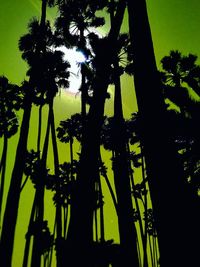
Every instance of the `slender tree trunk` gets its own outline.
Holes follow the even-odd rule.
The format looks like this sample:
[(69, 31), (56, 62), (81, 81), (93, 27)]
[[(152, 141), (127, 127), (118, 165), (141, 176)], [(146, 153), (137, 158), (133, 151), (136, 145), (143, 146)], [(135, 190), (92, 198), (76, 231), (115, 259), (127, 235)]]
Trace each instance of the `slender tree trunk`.
[[(46, 133), (43, 150), (42, 154), (41, 173), (40, 177), (38, 177), (38, 183), (36, 187), (35, 198), (36, 198), (35, 221), (37, 225), (36, 230), (33, 241), (32, 258), (31, 263), (31, 267), (41, 266), (41, 258), (42, 254), (40, 241), (40, 237), (42, 233), (43, 222), (44, 218), (44, 201), (45, 185), (44, 178), (46, 174), (45, 174), (47, 155), (49, 139), (50, 127), (50, 116), (48, 116), (48, 120)], [(44, 54), (46, 50), (46, 45), (44, 36), (45, 36), (46, 14), (47, 4), (47, 0), (42, 0), (41, 13), (40, 23), (41, 39), (39, 40), (37, 49), (40, 51), (41, 50)], [(40, 106), (39, 113), (39, 126), (38, 131), (37, 150), (41, 149), (40, 148), (41, 128), (42, 110), (42, 106)]]
[(41, 265), (41, 258), (42, 254), (40, 241), (41, 241), (42, 228), (44, 217), (44, 200), (45, 186), (46, 166), (49, 142), (50, 129), (51, 125), (51, 117), (50, 110), (48, 116), (47, 126), (44, 143), (42, 154), (41, 163), (41, 170), (40, 177), (38, 177), (38, 181), (36, 186), (35, 199), (36, 197), (35, 216), (35, 222), (33, 222), (37, 224), (36, 230), (33, 241), (32, 258), (31, 263), (31, 267), (35, 267), (36, 266), (40, 267)]
[[(37, 192), (35, 192), (34, 200), (33, 202), (31, 214), (29, 222), (28, 231), (27, 231), (25, 247), (24, 251), (23, 266), (23, 267), (27, 267), (28, 265), (28, 260), (30, 249), (30, 245), (32, 233), (29, 232), (32, 231), (33, 227), (36, 217), (36, 213), (37, 207), (36, 209), (37, 199)], [(41, 105), (39, 106), (38, 119), (38, 127), (37, 144), (37, 152), (40, 153), (41, 147), (40, 148), (41, 138), (42, 120), (42, 111), (43, 105)], [(22, 190), (26, 182), (27, 181), (25, 181), (21, 189)], [(40, 160), (40, 156), (38, 156), (38, 160)], [(26, 180), (29, 178), (28, 176)]]
[[(110, 192), (111, 197), (113, 202), (114, 208), (115, 206), (115, 210), (117, 213), (117, 202), (114, 191), (110, 183), (109, 179), (106, 172), (105, 174), (104, 172), (103, 176)], [(104, 165), (103, 164), (102, 158), (101, 156), (101, 152), (100, 155), (100, 164)]]
[(165, 107), (157, 71), (150, 29), (145, 0), (132, 1), (128, 0), (129, 26), (135, 65), (134, 74), (134, 80), (139, 112), (142, 124), (142, 145), (144, 145), (144, 150), (147, 172), (152, 200), (159, 241), (160, 253), (161, 256), (160, 261), (161, 266), (196, 266), (198, 263), (198, 253), (196, 245), (199, 240), (199, 216), (196, 215), (198, 211), (197, 206), (197, 202), (191, 193), (188, 185), (184, 179), (183, 171), (174, 147), (168, 135), (168, 126), (165, 120)]
[(2, 210), (2, 204), (4, 192), (5, 177), (6, 171), (6, 166), (7, 152), (8, 144), (8, 140), (7, 136), (4, 135), (4, 140), (3, 151), (1, 160), (2, 168), (0, 171), (1, 175), (0, 188), (0, 228), (1, 226)]
[[(125, 129), (123, 114), (121, 91), (120, 77), (116, 74), (114, 83), (115, 85), (114, 110), (114, 131), (116, 135), (114, 138), (115, 142), (113, 165), (115, 187), (116, 191), (118, 206), (118, 213), (117, 211), (119, 228), (120, 242), (122, 249), (122, 253), (121, 261), (118, 265), (122, 266), (131, 264), (135, 266), (139, 266), (139, 263), (137, 249), (137, 235), (135, 226), (133, 218), (133, 209), (131, 191), (130, 183), (129, 170), (128, 158), (127, 156), (128, 152), (126, 148)], [(119, 66), (118, 62), (115, 62), (114, 66), (117, 74)]]
[(31, 238), (32, 234), (31, 232), (33, 228), (34, 218), (36, 206), (36, 197), (35, 195), (34, 200), (32, 207), (29, 223), (28, 230), (26, 236), (26, 241), (24, 251), (23, 263), (22, 267), (28, 267), (28, 262), (30, 247)]
[[(144, 224), (144, 235), (143, 239), (144, 255), (144, 267), (147, 266), (148, 262), (147, 255), (147, 234), (148, 236), (147, 230), (148, 224), (147, 226), (147, 222), (145, 219)], [(144, 184), (144, 190), (146, 191), (144, 192), (148, 192), (147, 191), (145, 177), (145, 163), (143, 149), (142, 145), (140, 144), (141, 153), (142, 157), (142, 167), (141, 165), (142, 171), (142, 181)], [(144, 213), (147, 214), (148, 204), (147, 193), (144, 193), (146, 194), (144, 196)]]
[(56, 242), (57, 248), (56, 246), (57, 252), (57, 267), (62, 267), (63, 265), (62, 260), (62, 255), (61, 250), (64, 249), (60, 246), (62, 246), (61, 240), (62, 242), (62, 226), (61, 207), (60, 191), (59, 172), (59, 161), (57, 144), (56, 137), (55, 121), (54, 116), (53, 104), (53, 100), (52, 100), (49, 106), (50, 115), (51, 121), (51, 129), (52, 141), (54, 157), (54, 169), (55, 175), (57, 179), (56, 188), (56, 201), (57, 199), (56, 206), (56, 230), (57, 238)]
[(37, 151), (39, 154), (41, 147), (40, 149), (41, 140), (41, 136), (42, 122), (42, 111), (43, 105), (40, 105), (39, 109), (38, 120), (38, 130), (37, 145)]
[(5, 210), (3, 223), (2, 230), (0, 248), (0, 256), (1, 262), (3, 262), (5, 267), (11, 267), (13, 247), (14, 243), (14, 237), (18, 211), (20, 197), (21, 185), (22, 181), (25, 162), (26, 157), (27, 143), (28, 137), (29, 125), (31, 110), (31, 102), (29, 96), (27, 96), (27, 100), (25, 106), (21, 127), (20, 131), (20, 135), (17, 147), (16, 156), (13, 171), (12, 173), (10, 186), (7, 198), (7, 201)]
[[(87, 96), (86, 79), (85, 70), (86, 66), (84, 64), (86, 63), (82, 62), (84, 63), (81, 63), (81, 113), (83, 118), (85, 119), (86, 115), (86, 106)], [(80, 27), (79, 31), (80, 29), (80, 45), (81, 49), (83, 49), (85, 48), (84, 41), (85, 37), (84, 36), (84, 30), (83, 28), (81, 29)]]
[(98, 186), (100, 202), (100, 240), (102, 243), (105, 242), (105, 233), (104, 218), (104, 212), (103, 203), (104, 205), (103, 200), (103, 195), (102, 191), (101, 178), (99, 174), (98, 181)]

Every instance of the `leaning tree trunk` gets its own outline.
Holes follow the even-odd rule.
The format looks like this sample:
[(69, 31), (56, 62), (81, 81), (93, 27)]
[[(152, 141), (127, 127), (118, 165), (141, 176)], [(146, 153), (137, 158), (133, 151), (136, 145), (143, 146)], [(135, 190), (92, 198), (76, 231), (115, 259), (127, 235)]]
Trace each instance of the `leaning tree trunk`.
[[(93, 241), (93, 215), (95, 204), (95, 178), (98, 174), (99, 165), (98, 161), (99, 157), (100, 137), (100, 131), (103, 121), (104, 107), (106, 94), (109, 81), (108, 75), (110, 72), (111, 57), (104, 59), (108, 62), (103, 61), (98, 71), (98, 74), (96, 78), (95, 88), (92, 103), (88, 115), (88, 119), (86, 124), (82, 142), (82, 149), (80, 159), (80, 167), (77, 179), (77, 184), (75, 193), (73, 195), (71, 209), (71, 215), (67, 239), (67, 245), (68, 251), (73, 250), (77, 256), (72, 258), (68, 266), (75, 266), (84, 265), (89, 267), (94, 266), (94, 253), (91, 253), (91, 248)], [(124, 1), (121, 1), (115, 17), (115, 22), (109, 34), (108, 39), (113, 41), (117, 40), (123, 18), (125, 7)], [(70, 258), (70, 251), (67, 257), (66, 255), (66, 262), (68, 262)], [(109, 50), (112, 51), (111, 47)]]
[[(120, 240), (120, 244), (122, 248), (122, 254), (119, 260), (119, 266), (128, 266), (130, 263), (134, 266), (139, 266), (139, 263), (137, 249), (137, 235), (135, 226), (133, 218), (133, 208), (131, 192), (129, 170), (127, 151), (126, 147), (125, 126), (125, 122), (123, 116), (122, 99), (121, 92), (120, 77), (116, 74), (114, 82), (115, 86), (114, 107), (114, 142), (115, 142), (113, 163), (114, 179), (118, 205), (117, 213), (118, 217), (119, 232)], [(114, 65), (116, 73), (119, 73), (118, 72), (119, 65), (116, 61)]]
[(29, 94), (26, 97), (25, 107), (21, 126), (20, 133), (19, 141), (18, 142), (16, 154), (14, 166), (11, 178), (11, 181), (8, 193), (6, 205), (3, 222), (0, 246), (0, 258), (5, 267), (11, 267), (13, 249), (14, 241), (15, 230), (17, 219), (18, 210), (20, 197), (21, 187), (25, 162), (26, 158), (27, 144), (29, 128), (29, 124), (31, 112), (31, 106), (32, 108), (31, 100)]
[(154, 53), (145, 0), (132, 1), (128, 0), (129, 27), (135, 66), (134, 71), (134, 80), (139, 112), (142, 124), (142, 144), (144, 148), (147, 172), (157, 229), (160, 249), (160, 263), (162, 267), (167, 266), (197, 266), (197, 262), (198, 252), (196, 247), (199, 240), (199, 216), (197, 216), (197, 201), (192, 195), (189, 186), (184, 179), (184, 174), (174, 147), (168, 134), (168, 126), (165, 120), (165, 107), (163, 97), (161, 91), (161, 87), (156, 66)]
[[(35, 195), (33, 206), (34, 211), (33, 212), (33, 216), (31, 216), (30, 221), (30, 225), (37, 223), (36, 230), (33, 239), (31, 266), (36, 266), (40, 267), (41, 263), (41, 257), (42, 253), (41, 248), (41, 243), (40, 245), (42, 231), (44, 215), (44, 199), (45, 185), (44, 180), (47, 156), (49, 137), (50, 128), (49, 117), (48, 120), (47, 127), (42, 156), (41, 163), (41, 170), (40, 177), (38, 177), (38, 182), (36, 186), (36, 190)], [(46, 51), (46, 45), (44, 35), (45, 37), (46, 14), (47, 4), (47, 0), (42, 0), (41, 12), (40, 25), (40, 31), (41, 37), (38, 41), (36, 50), (45, 53)], [(39, 152), (40, 148), (41, 135), (42, 113), (42, 103), (39, 108), (38, 134), (37, 143), (37, 152)], [(30, 237), (28, 237), (26, 241), (26, 246), (29, 247)], [(41, 100), (43, 100), (44, 92), (41, 95)], [(35, 221), (31, 221), (32, 219)]]
[(51, 126), (51, 130), (52, 142), (54, 158), (54, 171), (56, 178), (56, 249), (57, 263), (57, 267), (62, 267), (63, 265), (62, 260), (62, 252), (61, 254), (62, 248), (62, 236), (63, 238), (62, 231), (62, 222), (61, 203), (61, 191), (59, 177), (59, 160), (57, 143), (56, 139), (56, 135), (55, 122), (53, 106), (53, 99), (52, 99), (50, 104), (49, 105), (50, 118)]
[(46, 166), (48, 151), (49, 143), (49, 139), (51, 123), (51, 117), (50, 112), (49, 110), (47, 125), (42, 154), (41, 161), (41, 166), (40, 175), (38, 178), (36, 186), (35, 197), (33, 205), (35, 205), (34, 217), (34, 221), (29, 223), (32, 225), (36, 224), (37, 226), (35, 230), (35, 235), (34, 233), (32, 252), (31, 267), (37, 266), (40, 267), (41, 265), (41, 258), (42, 254), (41, 245), (41, 240), (42, 230), (44, 218), (44, 204), (45, 186)]
[(4, 142), (2, 155), (1, 162), (0, 175), (1, 173), (0, 188), (0, 226), (1, 228), (2, 211), (2, 205), (4, 192), (4, 188), (6, 172), (6, 166), (7, 154), (8, 142), (8, 138), (5, 133), (4, 136)]

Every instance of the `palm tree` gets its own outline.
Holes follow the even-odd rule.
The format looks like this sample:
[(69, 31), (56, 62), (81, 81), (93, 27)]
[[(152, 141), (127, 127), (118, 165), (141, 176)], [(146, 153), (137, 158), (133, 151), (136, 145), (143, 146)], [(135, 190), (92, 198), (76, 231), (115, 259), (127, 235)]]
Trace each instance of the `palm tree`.
[(77, 141), (81, 142), (83, 127), (83, 119), (81, 115), (82, 114), (76, 113), (71, 116), (71, 118), (61, 121), (59, 126), (57, 129), (57, 136), (61, 142), (65, 143), (69, 143), (70, 147), (69, 152), (70, 150), (70, 160), (71, 164), (73, 164), (74, 156), (73, 147), (74, 139), (75, 137)]
[[(60, 85), (64, 86), (68, 85), (66, 78), (68, 77), (67, 67), (70, 65), (62, 60), (63, 54), (59, 51), (55, 51), (53, 52), (46, 52), (45, 59), (46, 65), (45, 63), (46, 69), (44, 69), (43, 79), (45, 79), (40, 82), (45, 85), (47, 89), (46, 94), (46, 100), (49, 106), (49, 112), (47, 126), (46, 134), (43, 148), (41, 162), (42, 160), (42, 169), (45, 168), (47, 159), (48, 147), (50, 132), (51, 131), (54, 159), (54, 171), (57, 178), (58, 176), (59, 162), (57, 145), (55, 131), (55, 123), (53, 105), (53, 101), (56, 94)], [(36, 196), (37, 200), (35, 213), (37, 214), (35, 220), (42, 225), (43, 221), (44, 213), (44, 191), (45, 187), (44, 178), (41, 170), (41, 175), (40, 177), (41, 181), (36, 191)], [(40, 236), (42, 230), (41, 227), (38, 231), (37, 237), (35, 235), (35, 240), (32, 257), (32, 266), (40, 265), (41, 253), (39, 250)], [(59, 185), (57, 182), (57, 195), (56, 216), (57, 236), (57, 240), (59, 244), (62, 235), (61, 220), (61, 214), (59, 198), (60, 195), (59, 190)], [(61, 259), (59, 255), (59, 250), (57, 245), (57, 261), (59, 267), (61, 264)]]
[[(119, 229), (120, 238), (120, 242), (122, 249), (123, 253), (121, 259), (121, 266), (130, 264), (131, 261), (136, 266), (140, 265), (139, 264), (137, 249), (137, 236), (133, 218), (133, 208), (131, 192), (130, 181), (129, 165), (128, 158), (127, 143), (125, 121), (123, 116), (123, 112), (121, 90), (121, 86), (120, 77), (123, 73), (123, 69), (120, 65), (120, 56), (121, 52), (125, 46), (128, 42), (128, 35), (120, 35), (115, 45), (115, 54), (113, 58), (113, 82), (115, 87), (114, 104), (113, 130), (112, 128), (114, 143), (113, 152), (113, 163), (114, 179), (118, 206), (117, 210)], [(111, 24), (113, 24), (112, 19), (114, 17), (111, 13)], [(110, 10), (112, 14), (112, 9), (110, 9)]]
[[(170, 51), (170, 54), (161, 60), (162, 68), (161, 76), (163, 84), (164, 96), (169, 98), (173, 102), (180, 108), (180, 113), (169, 112), (169, 118), (171, 122), (172, 136), (179, 152), (184, 168), (186, 179), (192, 183), (194, 182), (194, 191), (198, 192), (198, 183), (195, 182), (196, 173), (198, 172), (199, 158), (198, 152), (199, 142), (199, 132), (196, 126), (199, 122), (198, 114), (199, 112), (199, 99), (198, 101), (200, 74), (200, 67), (196, 64), (197, 56), (190, 54), (184, 56), (178, 51)], [(196, 94), (196, 98), (191, 94), (195, 92)]]
[[(42, 1), (42, 16), (40, 26), (35, 20), (29, 27), (37, 38), (31, 40), (32, 34), (30, 34), (20, 40), (19, 46), (22, 51), (24, 51), (23, 58), (29, 63), (30, 67), (27, 73), (30, 77), (29, 83), (24, 83), (30, 87), (24, 94), (24, 103), (23, 101), (24, 112), (16, 155), (16, 158), (12, 175), (11, 184), (9, 190), (5, 212), (2, 233), (2, 237), (0, 247), (1, 258), (4, 259), (5, 266), (10, 266), (11, 264), (14, 235), (15, 228), (20, 195), (23, 172), (25, 161), (29, 124), (31, 111), (32, 101), (37, 98), (38, 94), (44, 96), (46, 95), (46, 99), (50, 104), (58, 89), (55, 81), (58, 78), (57, 84), (68, 84), (67, 79), (69, 75), (66, 71), (66, 69), (69, 65), (68, 63), (60, 64), (63, 63), (62, 57), (62, 53), (58, 51), (54, 52), (50, 51), (51, 50), (46, 51), (46, 41), (50, 45), (51, 40), (50, 28), (48, 22), (45, 26), (45, 13), (46, 1)], [(24, 45), (24, 38), (27, 42), (27, 49)], [(42, 217), (42, 213), (43, 208), (41, 208), (40, 218)], [(52, 113), (50, 123), (52, 124)], [(46, 87), (49, 90), (46, 94)], [(34, 260), (40, 259), (37, 256)], [(37, 67), (40, 66), (40, 69)]]
[(198, 57), (190, 53), (186, 56), (182, 55), (179, 51), (170, 51), (169, 55), (162, 58), (161, 61), (161, 68), (162, 66), (161, 76), (164, 88), (163, 87), (165, 97), (168, 98), (178, 106), (180, 107), (182, 113), (189, 112), (195, 101), (194, 95), (194, 91), (197, 95), (196, 100), (199, 95), (200, 91), (199, 92), (200, 84), (200, 66), (198, 66), (196, 62)]
[(95, 179), (98, 175), (98, 168), (100, 137), (100, 130), (103, 120), (104, 106), (109, 79), (111, 59), (112, 55), (105, 55), (102, 58), (102, 51), (113, 51), (108, 47), (116, 41), (118, 36), (125, 9), (125, 3), (120, 1), (115, 17), (114, 24), (109, 33), (108, 38), (99, 40), (95, 39), (96, 43), (93, 43), (93, 48), (95, 48), (96, 59), (96, 74), (92, 100), (89, 111), (86, 125), (84, 128), (82, 142), (82, 149), (80, 159), (80, 166), (77, 178), (77, 184), (76, 191), (72, 198), (71, 214), (67, 239), (67, 247), (73, 251), (74, 249), (79, 256), (75, 259), (70, 259), (76, 262), (70, 262), (71, 266), (78, 265), (81, 257), (81, 264), (92, 266), (91, 260), (89, 254), (88, 254), (91, 248), (93, 240), (93, 217), (95, 193)]
[[(197, 223), (198, 219), (195, 215), (197, 212), (197, 202), (183, 179), (184, 173), (173, 143), (169, 140), (168, 127), (165, 117), (165, 105), (163, 99), (160, 83), (156, 66), (152, 40), (145, 1), (133, 1), (128, 0), (129, 25), (135, 70), (134, 75), (134, 80), (140, 117), (142, 122), (142, 134), (141, 138), (144, 149), (145, 158), (154, 213), (159, 242), (160, 252), (160, 264), (163, 266), (176, 266), (181, 264), (194, 265), (198, 262), (196, 257), (198, 254), (196, 247), (190, 244), (195, 244), (193, 238), (199, 236)], [(186, 205), (189, 209), (186, 215), (185, 209)], [(151, 122), (151, 131), (149, 131), (149, 122)]]

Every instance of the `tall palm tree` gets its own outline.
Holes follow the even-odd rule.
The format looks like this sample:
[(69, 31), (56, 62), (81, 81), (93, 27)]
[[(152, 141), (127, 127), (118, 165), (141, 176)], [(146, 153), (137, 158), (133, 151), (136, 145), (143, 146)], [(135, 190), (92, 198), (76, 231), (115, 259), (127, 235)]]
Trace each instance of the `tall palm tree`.
[[(42, 170), (46, 168), (46, 163), (47, 157), (50, 132), (51, 132), (52, 141), (54, 158), (54, 169), (56, 177), (58, 177), (58, 169), (59, 167), (58, 152), (55, 131), (55, 123), (53, 105), (53, 101), (55, 96), (58, 91), (58, 86), (68, 86), (67, 78), (69, 74), (67, 71), (69, 64), (62, 59), (63, 55), (60, 51), (46, 51), (44, 57), (44, 62), (46, 62), (43, 75), (43, 79), (38, 81), (38, 88), (42, 84), (47, 90), (45, 94), (46, 98), (46, 102), (48, 103), (49, 109), (46, 134), (43, 148), (41, 162), (42, 160), (42, 167), (39, 186), (37, 187), (36, 192), (37, 204), (36, 202), (35, 218), (36, 222), (42, 225), (44, 218), (44, 194), (45, 186), (43, 174)], [(42, 229), (38, 229), (38, 233), (35, 239), (32, 256), (32, 266), (40, 266), (41, 256), (41, 251), (39, 251), (40, 236)], [(56, 206), (56, 216), (57, 236), (57, 240), (59, 244), (61, 237), (62, 233), (61, 226), (61, 215), (59, 199)], [(57, 261), (59, 267), (61, 264), (61, 259), (59, 256), (59, 249), (57, 249)], [(59, 197), (59, 185), (57, 182), (57, 196), (57, 200)]]
[[(125, 122), (123, 115), (123, 111), (121, 89), (121, 84), (120, 77), (123, 73), (123, 69), (120, 65), (120, 56), (121, 52), (128, 42), (128, 35), (120, 35), (115, 45), (115, 53), (113, 57), (113, 81), (115, 88), (114, 102), (113, 133), (114, 144), (113, 151), (113, 163), (114, 179), (117, 198), (118, 206), (117, 211), (119, 228), (120, 242), (121, 248), (122, 246), (121, 266), (130, 264), (131, 261), (133, 265), (139, 265), (138, 255), (137, 250), (137, 236), (133, 218), (133, 208), (131, 192), (129, 167), (127, 145)], [(110, 8), (111, 26), (113, 23), (115, 9)]]
[(91, 259), (89, 255), (93, 240), (93, 217), (95, 193), (95, 178), (98, 174), (98, 170), (99, 148), (100, 142), (99, 138), (101, 125), (103, 121), (104, 106), (107, 88), (108, 86), (111, 61), (111, 55), (105, 55), (102, 58), (102, 51), (113, 51), (108, 49), (109, 45), (117, 40), (125, 9), (125, 2), (120, 2), (115, 16), (114, 25), (109, 32), (108, 39), (100, 40), (99, 49), (96, 61), (97, 72), (94, 84), (94, 91), (88, 115), (88, 119), (83, 133), (82, 144), (82, 149), (80, 159), (80, 166), (78, 174), (76, 191), (72, 198), (71, 214), (67, 239), (67, 247), (72, 250), (75, 250), (80, 256), (75, 259), (71, 259), (74, 263), (70, 262), (71, 266), (77, 265), (80, 262), (92, 267)]
[[(147, 170), (147, 174), (149, 178), (149, 183), (159, 241), (160, 253), (160, 264), (163, 266), (176, 266), (182, 264), (195, 265), (197, 261), (196, 255), (198, 254), (195, 247), (193, 238), (196, 238), (199, 234), (197, 225), (198, 219), (195, 215), (197, 212), (197, 203), (191, 193), (190, 189), (186, 184), (183, 178), (184, 174), (173, 143), (169, 140), (168, 129), (169, 129), (166, 121), (165, 110), (161, 87), (156, 66), (153, 46), (145, 1), (128, 1), (129, 25), (135, 70), (134, 75), (134, 80), (139, 112), (142, 123), (142, 142), (144, 149)], [(151, 131), (149, 131), (149, 121), (151, 121)], [(187, 213), (185, 211), (185, 206), (189, 207)]]
[[(27, 42), (28, 50), (23, 45), (25, 42), (20, 41), (19, 45), (21, 50), (24, 51), (22, 57), (29, 63), (30, 67), (27, 73), (30, 77), (29, 83), (24, 83), (30, 87), (25, 93), (23, 105), (24, 111), (19, 140), (16, 154), (16, 158), (12, 175), (7, 201), (4, 218), (0, 248), (1, 258), (4, 260), (5, 266), (11, 266), (12, 253), (13, 247), (15, 227), (16, 223), (21, 187), (26, 151), (30, 118), (32, 103), (33, 100), (37, 98), (38, 94), (44, 96), (45, 94), (48, 101), (55, 96), (55, 90), (58, 90), (55, 81), (56, 78), (60, 78), (60, 74), (63, 78), (58, 80), (57, 84), (68, 84), (67, 79), (69, 76), (65, 69), (70, 65), (67, 63), (62, 65), (62, 53), (57, 51), (57, 52), (46, 51), (46, 42), (50, 43), (52, 41), (49, 37), (50, 29), (47, 22), (44, 26), (45, 20), (45, 13), (46, 1), (42, 1), (42, 16), (40, 25), (35, 21), (31, 24), (29, 28), (34, 31), (36, 38), (31, 39), (31, 33), (25, 37)], [(32, 27), (33, 23), (36, 27)], [(46, 89), (50, 91), (46, 93)], [(37, 67), (40, 66), (40, 69)]]

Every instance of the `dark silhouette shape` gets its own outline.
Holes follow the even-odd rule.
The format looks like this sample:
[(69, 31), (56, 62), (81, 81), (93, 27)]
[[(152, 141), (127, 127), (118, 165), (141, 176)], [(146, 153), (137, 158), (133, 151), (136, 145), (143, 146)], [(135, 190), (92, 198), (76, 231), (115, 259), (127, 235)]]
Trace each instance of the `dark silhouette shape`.
[[(112, 126), (112, 130), (113, 134), (112, 137), (114, 141), (114, 146), (112, 151), (113, 155), (113, 167), (115, 187), (117, 198), (117, 210), (119, 230), (121, 249), (122, 254), (120, 260), (118, 263), (119, 266), (129, 265), (127, 264), (139, 265), (137, 249), (137, 243), (136, 230), (132, 216), (133, 210), (131, 192), (129, 167), (126, 135), (125, 122), (123, 116), (120, 76), (123, 73), (120, 67), (120, 53), (126, 43), (127, 35), (121, 35), (115, 44), (113, 58), (113, 82), (115, 87), (114, 106), (114, 114)], [(112, 17), (115, 17), (111, 14), (111, 25), (113, 24)], [(111, 8), (111, 13), (114, 12)]]
[(167, 97), (178, 105), (180, 109), (180, 113), (172, 110), (168, 112), (168, 120), (170, 121), (171, 129), (170, 135), (172, 136), (184, 168), (185, 178), (188, 182), (188, 186), (192, 187), (194, 194), (197, 194), (199, 186), (198, 178), (199, 146), (198, 130), (196, 126), (198, 122), (199, 102), (196, 98), (191, 96), (192, 91), (194, 91), (198, 94), (200, 77), (199, 66), (196, 64), (197, 56), (190, 54), (186, 56), (182, 55), (179, 51), (171, 51), (169, 55), (164, 57), (161, 61), (163, 70), (161, 76), (163, 84), (164, 96)]
[[(102, 122), (106, 92), (108, 85), (108, 79), (107, 75), (109, 75), (110, 71), (109, 63), (110, 57), (105, 56), (106, 61), (102, 61), (100, 51), (96, 60), (98, 60), (98, 70), (96, 77), (94, 92), (88, 115), (88, 120), (83, 134), (82, 145), (82, 149), (80, 159), (80, 167), (77, 179), (77, 188), (76, 193), (72, 198), (72, 204), (70, 221), (67, 239), (68, 247), (71, 246), (72, 250), (68, 250), (70, 255), (75, 248), (75, 250), (78, 256), (74, 260), (73, 265), (69, 259), (71, 266), (78, 266), (78, 264), (85, 264), (92, 267), (89, 255), (90, 248), (93, 238), (93, 211), (95, 195), (95, 179), (98, 174), (99, 144), (99, 135)], [(101, 45), (109, 45), (117, 39), (124, 11), (125, 5), (126, 4), (122, 3), (116, 13), (115, 27), (111, 29), (107, 40), (101, 40)], [(84, 199), (84, 202), (81, 200)], [(103, 51), (107, 51), (107, 49)]]
[[(5, 77), (0, 77), (0, 137), (4, 136), (4, 146), (0, 166), (1, 179), (0, 188), (0, 212), (2, 203), (5, 176), (6, 156), (8, 138), (17, 132), (17, 122), (14, 109), (24, 109), (16, 155), (4, 216), (0, 246), (0, 257), (5, 267), (11, 267), (14, 236), (20, 198), (20, 194), (30, 178), (34, 186), (35, 193), (27, 232), (24, 252), (23, 267), (27, 267), (30, 262), (31, 267), (52, 266), (53, 248), (56, 253), (56, 263), (57, 267), (68, 266), (111, 267), (133, 266), (177, 266), (182, 265), (197, 266), (198, 249), (194, 241), (199, 239), (199, 221), (198, 216), (199, 204), (198, 191), (200, 187), (199, 174), (199, 163), (200, 131), (195, 129), (199, 122), (199, 103), (195, 103), (189, 97), (189, 90), (193, 90), (199, 96), (200, 69), (196, 62), (197, 57), (193, 55), (183, 56), (177, 51), (172, 51), (162, 61), (163, 73), (158, 73), (156, 66), (145, 0), (136, 1), (94, 0), (42, 0), (40, 21), (33, 19), (28, 26), (28, 33), (20, 38), (19, 47), (22, 52), (22, 57), (29, 65), (28, 73), (29, 82), (24, 82), (22, 86), (11, 85)], [(60, 87), (68, 87), (69, 63), (63, 61), (63, 53), (56, 49), (62, 45), (82, 51), (88, 61), (79, 65), (82, 77), (81, 90), (81, 113), (61, 121), (56, 131), (54, 112), (54, 99)], [(134, 76), (139, 112), (126, 122), (123, 116), (120, 76), (125, 72)], [(106, 182), (118, 217), (118, 231), (120, 238), (120, 244), (116, 244), (111, 240), (106, 240), (104, 205), (103, 178)], [(27, 152), (27, 145), (32, 104), (38, 106), (38, 133), (36, 139), (37, 149)], [(54, 225), (52, 235), (45, 219), (45, 189), (52, 191), (55, 208)], [(112, 150), (112, 166), (115, 185), (112, 189), (100, 148), (103, 143), (105, 149)], [(90, 27), (96, 28), (104, 25), (104, 18), (97, 16), (98, 11), (108, 11), (110, 19), (110, 29), (106, 37), (101, 37), (90, 31)], [(114, 117), (108, 119), (104, 115), (105, 100), (110, 97), (106, 90), (110, 84), (114, 85)], [(61, 142), (69, 143), (70, 162), (60, 164), (57, 137)], [(55, 22), (55, 31), (51, 29), (50, 22), (46, 20), (47, 6), (57, 6), (59, 15)], [(43, 105), (48, 105), (48, 116), (43, 147), (41, 147)], [(128, 8), (129, 34), (119, 34), (126, 6)], [(167, 110), (166, 96), (180, 106), (181, 114)], [(53, 170), (47, 169), (47, 159), (51, 142), (53, 150)], [(80, 160), (74, 160), (74, 139), (80, 143), (81, 151), (78, 155)], [(136, 182), (134, 171), (141, 168), (141, 183)], [(149, 192), (152, 200), (153, 207), (147, 203)], [(87, 113), (86, 103), (90, 109)]]
[(200, 66), (198, 66), (196, 62), (197, 60), (197, 56), (190, 54), (186, 56), (182, 55), (179, 51), (170, 51), (169, 55), (164, 57), (161, 61), (162, 70), (161, 75), (162, 80), (164, 85), (163, 89), (165, 98), (168, 98), (178, 106), (180, 107), (182, 113), (189, 112), (191, 108), (195, 103), (195, 99), (191, 95), (194, 91), (199, 97), (200, 91)]
[[(168, 133), (169, 126), (167, 124), (165, 106), (162, 95), (161, 87), (155, 62), (155, 58), (146, 7), (145, 1), (128, 1), (129, 22), (134, 64), (134, 80), (139, 112), (142, 123), (142, 134), (141, 139), (144, 146), (144, 150), (147, 172), (154, 210), (155, 221), (158, 234), (160, 253), (160, 262), (161, 266), (196, 265), (198, 261), (197, 256), (198, 254), (194, 239), (195, 238), (199, 239), (198, 224), (198, 217), (195, 215), (198, 213), (197, 202), (191, 193), (183, 178), (184, 174), (173, 143), (170, 140)], [(151, 120), (151, 131), (149, 131), (149, 123)], [(186, 216), (185, 207), (189, 208)], [(170, 217), (167, 213), (170, 212)]]

